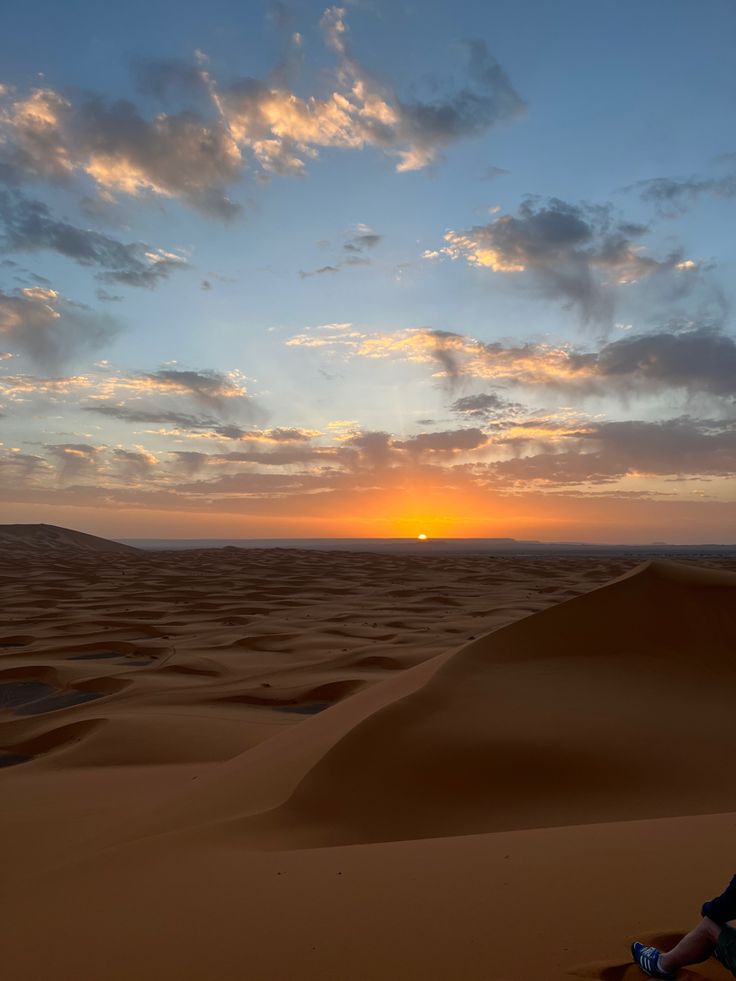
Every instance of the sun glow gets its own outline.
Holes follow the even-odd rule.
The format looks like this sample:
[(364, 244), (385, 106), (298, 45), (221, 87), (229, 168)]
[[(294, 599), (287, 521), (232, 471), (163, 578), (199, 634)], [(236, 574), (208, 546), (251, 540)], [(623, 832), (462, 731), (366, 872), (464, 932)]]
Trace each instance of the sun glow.
[(427, 540), (427, 535), (424, 533), (420, 533), (417, 537), (418, 540), (423, 541)]

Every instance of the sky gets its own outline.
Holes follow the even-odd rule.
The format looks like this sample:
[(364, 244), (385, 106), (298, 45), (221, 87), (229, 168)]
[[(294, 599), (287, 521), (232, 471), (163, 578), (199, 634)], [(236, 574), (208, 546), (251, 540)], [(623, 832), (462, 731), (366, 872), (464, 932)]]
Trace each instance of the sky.
[(506, 537), (603, 542), (736, 543), (736, 333), (734, 323), (736, 184), (736, 7), (731, 0), (431, 0), (353, 0), (337, 7), (305, 0), (99, 3), (95, 0), (32, 1), (16, 9), (0, 41), (0, 520), (53, 523), (111, 537)]

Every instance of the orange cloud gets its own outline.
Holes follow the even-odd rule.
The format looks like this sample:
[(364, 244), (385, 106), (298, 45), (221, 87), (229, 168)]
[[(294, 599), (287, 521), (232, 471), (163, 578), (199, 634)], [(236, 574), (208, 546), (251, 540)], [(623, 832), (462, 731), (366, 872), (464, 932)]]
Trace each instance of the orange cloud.
[(207, 66), (207, 56), (198, 51), (194, 64), (147, 62), (144, 72), (148, 94), (160, 95), (168, 84), (182, 84), (209, 104), (206, 118), (192, 111), (160, 114), (145, 120), (130, 103), (108, 104), (94, 97), (77, 106), (47, 87), (20, 96), (11, 86), (0, 86), (0, 151), (14, 178), (43, 177), (59, 181), (79, 172), (92, 178), (103, 198), (119, 192), (134, 196), (146, 193), (182, 198), (198, 209), (229, 218), (239, 209), (228, 198), (224, 187), (240, 178), (249, 158), (265, 174), (300, 174), (323, 146), (359, 151), (371, 145), (396, 158), (398, 172), (421, 169), (436, 160), (444, 147), (521, 115), (525, 106), (505, 74), (481, 41), (467, 43), (467, 83), (426, 103), (401, 99), (389, 85), (379, 85), (351, 54), (344, 8), (330, 7), (320, 21), (327, 44), (338, 56), (333, 81), (327, 94), (302, 97), (279, 83), (245, 78), (222, 86)]
[(526, 385), (555, 385), (569, 383), (583, 383), (597, 374), (594, 361), (573, 351), (571, 347), (535, 344), (507, 347), (499, 343), (485, 343), (463, 335), (421, 328), (408, 328), (393, 332), (343, 331), (323, 334), (318, 337), (307, 333), (296, 335), (285, 342), (289, 346), (321, 348), (348, 357), (360, 357), (377, 360), (388, 358), (435, 365), (437, 378), (460, 373), (482, 379)]

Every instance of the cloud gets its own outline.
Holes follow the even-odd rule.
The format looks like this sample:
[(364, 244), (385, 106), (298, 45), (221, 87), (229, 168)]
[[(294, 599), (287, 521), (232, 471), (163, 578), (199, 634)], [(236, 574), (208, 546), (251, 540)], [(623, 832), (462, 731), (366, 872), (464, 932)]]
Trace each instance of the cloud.
[(169, 368), (163, 368), (153, 372), (143, 372), (138, 375), (144, 388), (149, 387), (153, 390), (182, 394), (209, 408), (224, 411), (230, 408), (228, 401), (234, 399), (243, 400), (249, 398), (246, 388), (236, 379), (216, 370), (192, 370)]
[[(307, 331), (285, 340), (286, 346), (311, 347), (348, 358), (392, 359), (430, 365), (438, 378), (453, 381), (472, 378), (489, 380), (502, 385), (550, 389), (582, 395), (649, 393), (655, 390), (680, 389), (692, 394), (703, 393), (715, 396), (736, 396), (736, 339), (713, 324), (673, 323), (654, 332), (629, 335), (591, 351), (560, 344), (483, 342), (466, 335), (427, 328), (412, 328), (391, 332), (364, 332), (354, 328), (335, 330), (325, 325), (319, 336)], [(453, 403), (452, 410), (481, 416), (502, 408), (502, 397), (494, 394), (466, 396)], [(505, 403), (512, 409), (516, 403)]]
[(81, 407), (82, 411), (95, 413), (107, 417), (138, 424), (164, 424), (186, 432), (204, 432), (227, 438), (240, 439), (245, 431), (241, 427), (230, 425), (211, 417), (198, 417), (188, 413), (160, 408), (145, 409), (107, 402), (96, 402)]
[[(248, 392), (239, 372), (225, 373), (209, 369), (194, 370), (163, 366), (160, 370), (118, 374), (112, 373), (90, 380), (87, 393), (90, 401), (82, 406), (83, 410), (127, 422), (166, 425), (183, 434), (199, 432), (202, 436), (237, 440), (246, 438), (254, 430), (245, 429), (242, 423), (259, 424), (265, 419), (266, 414), (261, 406)], [(145, 400), (162, 396), (166, 397), (166, 401), (152, 404)], [(193, 410), (193, 406), (206, 410), (206, 415)]]
[(488, 442), (488, 435), (477, 427), (439, 431), (418, 434), (404, 438), (398, 438), (382, 431), (364, 431), (355, 433), (344, 441), (341, 448), (349, 452), (340, 456), (341, 463), (354, 471), (365, 469), (382, 470), (422, 459), (433, 460), (457, 456), (484, 448)]
[(468, 428), (457, 430), (422, 433), (405, 440), (393, 440), (392, 445), (395, 449), (405, 450), (412, 454), (450, 455), (464, 451), (475, 450), (486, 445), (489, 437), (481, 430), (476, 428)]
[(98, 400), (81, 406), (82, 411), (94, 413), (125, 422), (136, 424), (160, 424), (172, 427), (176, 433), (196, 433), (207, 437), (249, 442), (278, 444), (307, 442), (313, 433), (307, 430), (278, 428), (272, 429), (248, 429), (234, 423), (224, 421), (211, 416), (200, 416), (159, 406), (146, 407), (132, 406), (105, 400)]
[[(180, 489), (180, 493), (300, 496), (327, 490), (352, 490), (391, 486), (393, 480), (422, 472), (424, 481), (434, 478), (442, 485), (460, 477), (481, 487), (527, 492), (537, 486), (595, 485), (653, 478), (728, 477), (736, 464), (736, 423), (684, 417), (653, 422), (644, 421), (610, 422), (587, 421), (582, 425), (550, 417), (527, 420), (491, 435), (479, 429), (444, 431), (400, 438), (383, 431), (359, 431), (337, 446), (221, 454), (176, 453), (182, 471), (190, 474), (207, 472), (211, 477)], [(285, 473), (275, 475), (271, 467), (286, 467)], [(226, 472), (247, 465), (248, 471)], [(269, 473), (260, 472), (257, 467), (268, 466)]]
[(352, 80), (354, 96), (362, 100), (361, 115), (365, 138), (398, 155), (397, 171), (407, 171), (421, 169), (434, 161), (444, 147), (460, 139), (478, 135), (494, 126), (522, 115), (527, 108), (507, 76), (482, 40), (475, 39), (464, 42), (467, 64), (468, 84), (433, 101), (406, 100), (376, 83), (364, 73), (352, 54), (344, 8), (332, 7), (324, 13), (321, 24), (327, 43), (340, 55), (342, 71), (346, 79)]
[[(502, 68), (479, 39), (466, 42), (466, 83), (429, 101), (403, 99), (388, 83), (379, 83), (358, 64), (350, 49), (344, 8), (330, 7), (321, 20), (326, 42), (338, 59), (327, 93), (303, 97), (288, 87), (284, 70), (273, 71), (267, 79), (244, 77), (223, 84), (214, 76), (201, 51), (193, 61), (141, 59), (133, 67), (139, 92), (178, 108), (146, 118), (130, 100), (111, 102), (93, 95), (76, 103), (47, 87), (21, 92), (10, 86), (0, 86), (0, 179), (16, 184), (33, 179), (69, 184), (79, 174), (91, 178), (101, 196), (153, 194), (165, 198), (177, 198), (200, 210), (228, 220), (240, 209), (228, 196), (227, 188), (240, 179), (249, 166), (259, 175), (301, 175), (323, 147), (358, 151), (372, 146), (397, 159), (397, 171), (419, 170), (437, 160), (443, 150), (459, 140), (484, 134), (491, 128), (520, 116), (526, 107)], [(293, 34), (292, 49), (299, 49), (301, 36)]]
[(87, 444), (68, 443), (64, 444), (50, 444), (45, 447), (48, 454), (56, 463), (59, 480), (65, 482), (79, 478), (95, 468), (100, 448)]
[(51, 469), (46, 459), (35, 454), (30, 454), (17, 451), (9, 451), (0, 457), (0, 486), (6, 479), (12, 486), (19, 487), (25, 486), (29, 482), (41, 477)]
[(0, 374), (0, 392), (9, 402), (28, 403), (35, 399), (36, 411), (42, 411), (45, 402), (59, 407), (66, 403), (74, 408), (125, 422), (167, 425), (183, 433), (196, 432), (215, 438), (262, 441), (281, 443), (309, 440), (315, 431), (287, 427), (261, 428), (265, 413), (259, 403), (250, 396), (239, 372), (224, 373), (210, 370), (189, 370), (167, 366), (156, 371), (118, 372), (102, 361), (86, 374), (51, 377), (40, 377), (26, 373)]
[(481, 40), (465, 41), (468, 58), (468, 76), (471, 84), (444, 98), (431, 102), (408, 102), (397, 99), (399, 120), (393, 140), (408, 143), (408, 149), (399, 151), (400, 162), (397, 169), (403, 171), (421, 169), (436, 160), (442, 148), (460, 139), (479, 135), (496, 125), (519, 117), (525, 113), (526, 105), (514, 88), (506, 74)]
[(268, 430), (265, 434), (269, 441), (278, 442), (304, 442), (309, 440), (316, 433), (295, 428), (277, 428)]
[(374, 249), (383, 239), (383, 235), (377, 233), (368, 226), (364, 225), (358, 225), (354, 234), (342, 245), (345, 251), (356, 253), (362, 253), (366, 249)]
[(171, 455), (175, 458), (178, 468), (182, 471), (185, 476), (190, 477), (196, 475), (206, 466), (208, 458), (208, 454), (194, 451), (173, 451)]
[[(106, 282), (114, 282), (129, 286), (151, 288), (170, 275), (172, 271), (188, 267), (188, 263), (179, 255), (137, 243), (124, 244), (109, 236), (55, 219), (46, 205), (39, 201), (26, 198), (17, 193), (0, 190), (0, 250), (11, 252), (33, 252), (50, 249), (83, 265), (98, 267), (97, 278)], [(104, 294), (103, 298), (108, 300), (110, 295)]]
[[(338, 273), (344, 266), (372, 266), (372, 260), (365, 253), (374, 249), (382, 242), (384, 236), (376, 232), (367, 225), (359, 223), (342, 245), (342, 252), (348, 255), (340, 254), (329, 264), (312, 271), (299, 270), (300, 279), (326, 274)], [(330, 245), (328, 240), (320, 240), (317, 244), (323, 247)]]
[(229, 199), (224, 187), (240, 176), (242, 156), (223, 120), (206, 121), (198, 113), (187, 111), (169, 115), (160, 114), (151, 120), (144, 119), (130, 102), (122, 101), (109, 104), (98, 97), (85, 102), (76, 112), (70, 130), (78, 146), (79, 168), (88, 174), (101, 190), (135, 195), (147, 192), (164, 197), (177, 197), (199, 210), (224, 219), (233, 218), (241, 209)]
[(573, 205), (553, 197), (544, 205), (531, 198), (520, 205), (517, 215), (502, 214), (483, 225), (464, 231), (449, 230), (444, 237), (446, 244), (438, 250), (426, 250), (425, 259), (435, 259), (444, 255), (455, 260), (462, 259), (471, 266), (505, 274), (527, 274), (542, 297), (561, 300), (566, 307), (575, 309), (583, 322), (610, 323), (612, 316), (616, 289), (664, 272), (689, 272), (696, 264), (689, 265), (679, 250), (660, 260), (647, 255), (637, 241), (648, 231), (647, 226), (617, 220), (608, 206)]
[(312, 271), (308, 271), (300, 270), (299, 273), (300, 278), (303, 279), (326, 274), (333, 274), (339, 272), (339, 268), (332, 265), (326, 265), (324, 266)]
[(333, 490), (345, 481), (343, 475), (327, 474), (262, 473), (254, 471), (245, 473), (229, 474), (188, 484), (177, 485), (177, 493), (184, 495), (191, 495), (200, 500), (207, 497), (211, 500), (213, 495), (222, 495), (233, 496), (240, 501), (241, 507), (245, 501), (262, 499), (271, 500), (278, 498), (308, 495), (324, 491)]
[(490, 181), (495, 180), (501, 177), (508, 175), (511, 171), (495, 166), (488, 166), (479, 179), (481, 180)]
[(38, 395), (51, 398), (67, 396), (76, 397), (80, 392), (91, 388), (93, 384), (92, 377), (85, 375), (62, 376), (52, 377), (40, 377), (24, 373), (0, 374), (0, 391), (12, 400), (17, 398), (24, 400), (30, 396)]
[(710, 195), (717, 198), (728, 199), (736, 198), (736, 173), (731, 173), (724, 176), (715, 178), (692, 176), (687, 178), (675, 177), (662, 177), (642, 180), (624, 190), (637, 190), (642, 200), (655, 204), (661, 214), (670, 217), (685, 213), (701, 195)]
[(133, 77), (137, 90), (143, 95), (152, 97), (161, 101), (202, 96), (206, 98), (208, 93), (206, 73), (199, 62), (192, 63), (179, 59), (157, 59), (140, 57), (135, 59), (132, 64)]
[[(338, 273), (344, 266), (372, 266), (372, 260), (365, 253), (374, 249), (382, 242), (384, 236), (376, 232), (365, 224), (359, 224), (342, 244), (342, 252), (348, 255), (338, 254), (331, 264), (324, 266), (312, 271), (299, 270), (299, 276), (303, 279), (318, 275)], [(320, 240), (317, 244), (324, 248), (329, 245), (328, 240)]]
[(223, 191), (224, 186), (239, 177), (242, 166), (242, 155), (221, 118), (208, 121), (195, 112), (185, 111), (174, 114), (160, 114), (150, 120), (143, 118), (132, 103), (125, 101), (109, 103), (96, 96), (75, 105), (51, 89), (35, 89), (25, 96), (6, 86), (0, 100), (0, 174), (10, 183), (39, 179), (68, 184), (75, 175), (87, 174), (103, 195), (119, 192), (134, 195), (152, 193), (165, 197), (178, 197), (197, 208), (228, 219), (238, 210)]
[(119, 330), (118, 324), (109, 316), (96, 313), (63, 297), (52, 289), (35, 287), (15, 290), (10, 293), (0, 291), (0, 339), (16, 351), (26, 356), (43, 369), (55, 369), (80, 356), (97, 351), (111, 341)]
[(12, 87), (0, 85), (0, 181), (11, 184), (21, 183), (25, 180), (45, 180), (59, 184), (68, 182), (75, 172), (75, 162), (68, 149), (60, 129), (61, 120), (66, 116), (71, 104), (59, 94), (50, 89), (35, 88), (27, 95), (18, 96)]
[(717, 395), (736, 395), (736, 339), (711, 326), (698, 326), (676, 332), (665, 331), (644, 335), (627, 337), (607, 345), (597, 355), (597, 373), (604, 379), (630, 386), (654, 386), (664, 388), (682, 388), (694, 393), (702, 392)]
[(366, 473), (386, 472), (396, 467), (415, 466), (421, 462), (454, 459), (485, 447), (489, 436), (476, 428), (420, 434), (401, 439), (384, 432), (366, 431), (354, 433), (336, 445), (324, 446), (294, 443), (267, 449), (259, 448), (225, 453), (185, 454), (181, 465), (190, 472), (198, 472), (205, 467), (231, 467), (246, 464), (250, 466), (298, 468), (299, 478), (314, 479), (317, 475), (327, 480)]
[(326, 352), (349, 358), (360, 357), (372, 360), (393, 359), (432, 366), (436, 377), (445, 380), (457, 380), (463, 377), (474, 377), (521, 385), (545, 385), (553, 387), (579, 381), (594, 372), (593, 356), (578, 353), (567, 347), (532, 343), (509, 345), (499, 342), (485, 342), (457, 333), (426, 328), (409, 328), (392, 332), (366, 332), (355, 329), (325, 332), (317, 336), (308, 331), (287, 339), (285, 345), (291, 346), (322, 349)]
[(614, 421), (577, 417), (564, 411), (557, 417), (538, 413), (484, 429), (477, 427), (398, 436), (381, 430), (344, 432), (331, 445), (318, 445), (304, 431), (274, 430), (257, 433), (264, 445), (247, 446), (234, 452), (153, 451), (141, 445), (96, 446), (84, 441), (46, 444), (42, 455), (0, 449), (0, 495), (3, 500), (90, 506), (208, 511), (216, 499), (219, 510), (243, 514), (262, 512), (306, 515), (321, 507), (330, 513), (352, 501), (362, 509), (395, 493), (452, 492), (463, 502), (469, 493), (477, 503), (491, 495), (522, 495), (533, 502), (541, 490), (574, 491), (580, 502), (607, 486), (605, 493), (654, 497), (665, 495), (681, 501), (705, 493), (702, 489), (689, 491), (689, 481), (705, 482), (715, 501), (728, 494), (736, 457), (736, 421), (683, 416), (654, 422), (642, 420)]
[(473, 395), (466, 396), (456, 399), (450, 406), (451, 410), (469, 417), (481, 419), (485, 421), (513, 416), (523, 408), (519, 403), (511, 401), (495, 393), (480, 393)]
[(119, 447), (112, 450), (113, 461), (117, 466), (118, 474), (127, 482), (145, 480), (150, 474), (152, 469), (159, 464), (158, 459), (151, 453), (141, 448), (134, 450), (129, 450)]
[(211, 456), (216, 462), (225, 464), (240, 463), (258, 464), (262, 466), (281, 466), (308, 463), (323, 460), (334, 462), (336, 455), (335, 449), (330, 447), (314, 447), (297, 443), (278, 447), (268, 450), (258, 449), (238, 451)]
[(353, 461), (353, 467), (373, 469), (385, 467), (389, 465), (394, 456), (391, 444), (391, 434), (381, 431), (366, 431), (355, 433), (348, 438), (345, 445), (351, 450), (356, 451)]
[[(672, 476), (698, 475), (709, 476), (729, 476), (736, 467), (736, 424), (681, 417), (657, 422), (637, 421), (613, 422), (590, 425), (584, 431), (570, 433), (568, 439), (573, 444), (570, 450), (561, 452), (549, 450), (489, 464), (487, 469), (499, 478), (524, 483), (532, 481), (550, 484), (607, 483), (620, 480), (625, 477)], [(515, 443), (520, 444), (524, 441), (516, 438)]]

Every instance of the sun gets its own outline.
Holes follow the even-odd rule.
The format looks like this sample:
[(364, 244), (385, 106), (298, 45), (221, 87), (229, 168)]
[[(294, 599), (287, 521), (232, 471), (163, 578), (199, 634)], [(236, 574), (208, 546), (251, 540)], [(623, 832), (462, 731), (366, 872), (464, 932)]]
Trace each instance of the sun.
[(420, 533), (417, 537), (418, 540), (423, 541), (427, 540), (427, 535), (424, 533)]

